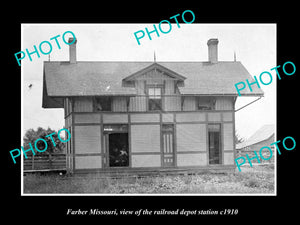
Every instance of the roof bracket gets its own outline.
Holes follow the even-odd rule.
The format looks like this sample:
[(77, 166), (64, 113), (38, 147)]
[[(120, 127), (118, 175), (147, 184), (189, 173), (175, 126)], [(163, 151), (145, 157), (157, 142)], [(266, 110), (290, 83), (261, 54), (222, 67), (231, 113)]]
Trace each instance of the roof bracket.
[(260, 97), (249, 103), (243, 106), (236, 110), (234, 111), (236, 112), (242, 109), (255, 102), (261, 99), (263, 96), (260, 96)]

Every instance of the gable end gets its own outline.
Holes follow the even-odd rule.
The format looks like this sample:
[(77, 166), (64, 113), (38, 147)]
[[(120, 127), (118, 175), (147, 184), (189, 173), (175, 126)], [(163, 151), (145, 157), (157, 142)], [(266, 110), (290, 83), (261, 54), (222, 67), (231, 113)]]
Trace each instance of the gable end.
[[(139, 71), (138, 71), (123, 79), (123, 82), (128, 82), (139, 79), (144, 79), (146, 74), (146, 76), (152, 76), (148, 78), (160, 78), (156, 76), (167, 76), (167, 79), (171, 79), (181, 81), (183, 81), (187, 78), (183, 76), (161, 65), (157, 63), (154, 63), (149, 66)], [(155, 71), (155, 73), (151, 72), (154, 71)]]

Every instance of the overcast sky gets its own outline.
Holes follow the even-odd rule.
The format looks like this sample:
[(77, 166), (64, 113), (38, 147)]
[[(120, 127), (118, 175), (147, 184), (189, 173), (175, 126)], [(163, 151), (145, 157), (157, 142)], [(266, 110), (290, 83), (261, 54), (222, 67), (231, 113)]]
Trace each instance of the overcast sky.
[[(265, 93), (265, 97), (236, 113), (236, 129), (240, 136), (247, 138), (264, 124), (276, 124), (276, 77), (275, 72), (269, 70), (276, 66), (276, 24), (181, 24), (179, 29), (176, 24), (172, 24), (172, 30), (167, 34), (160, 33), (160, 38), (154, 32), (150, 41), (147, 36), (140, 40), (141, 45), (137, 44), (133, 33), (146, 27), (151, 30), (154, 24), (22, 24), (22, 42), (20, 51), (27, 49), (33, 52), (33, 45), (39, 46), (42, 41), (51, 41), (53, 47), (50, 57), (50, 61), (69, 61), (69, 47), (58, 37), (61, 49), (57, 48), (54, 40), (49, 39), (58, 35), (62, 36), (65, 31), (71, 31), (77, 36), (77, 61), (153, 61), (154, 50), (157, 62), (162, 61), (208, 61), (207, 40), (211, 38), (219, 38), (218, 55), (220, 61), (234, 61), (234, 50), (236, 54), (236, 60), (242, 63), (252, 76), (259, 76), (262, 71), (270, 71), (273, 75), (273, 82), (267, 86), (260, 85)], [(42, 102), (43, 61), (48, 61), (48, 55), (41, 55), (40, 59), (36, 55), (32, 55), (32, 63), (27, 57), (22, 62), (22, 87), (23, 131), (40, 126), (45, 128), (49, 127), (56, 130), (63, 128), (64, 124), (64, 116), (63, 109), (42, 109)], [(236, 103), (236, 109), (257, 98), (251, 97), (239, 97)], [(68, 34), (66, 38), (72, 36)]]

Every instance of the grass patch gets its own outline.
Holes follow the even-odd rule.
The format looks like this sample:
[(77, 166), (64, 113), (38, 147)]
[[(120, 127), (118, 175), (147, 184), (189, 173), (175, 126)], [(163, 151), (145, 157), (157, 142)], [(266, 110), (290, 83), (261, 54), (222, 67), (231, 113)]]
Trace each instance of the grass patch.
[(98, 177), (95, 175), (87, 175), (83, 177), (60, 175), (47, 175), (27, 174), (24, 178), (24, 193), (92, 193), (103, 194), (107, 193), (112, 194), (124, 194), (128, 193), (135, 194), (157, 194), (172, 193), (176, 194), (193, 193), (197, 194), (206, 193), (216, 194), (223, 193), (227, 194), (244, 193), (274, 193), (274, 168), (270, 165), (253, 169), (246, 172), (239, 172), (224, 174), (213, 174), (209, 173), (193, 175), (163, 175), (155, 177), (151, 176), (147, 177), (137, 177), (125, 176), (119, 179), (106, 177)]

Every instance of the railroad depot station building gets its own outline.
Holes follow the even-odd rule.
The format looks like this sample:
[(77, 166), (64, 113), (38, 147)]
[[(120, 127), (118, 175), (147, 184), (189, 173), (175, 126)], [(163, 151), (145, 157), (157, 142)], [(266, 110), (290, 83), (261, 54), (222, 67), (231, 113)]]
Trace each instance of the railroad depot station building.
[[(64, 108), (65, 127), (71, 132), (71, 139), (67, 144), (67, 169), (68, 173), (91, 172), (129, 172), (197, 170), (230, 170), (235, 169), (235, 103), (238, 95), (234, 85), (247, 79), (252, 83), (254, 79), (239, 61), (218, 61), (218, 39), (211, 39), (207, 41), (208, 49), (208, 61), (200, 62), (112, 61), (76, 61), (76, 51), (77, 39), (70, 47), (70, 61), (59, 61), (44, 62), (43, 73), (43, 108)], [(263, 91), (253, 84), (251, 93), (248, 87), (240, 93), (245, 96), (263, 96)], [(70, 38), (69, 43), (75, 41)]]

